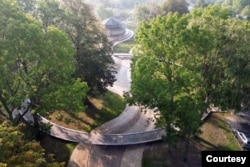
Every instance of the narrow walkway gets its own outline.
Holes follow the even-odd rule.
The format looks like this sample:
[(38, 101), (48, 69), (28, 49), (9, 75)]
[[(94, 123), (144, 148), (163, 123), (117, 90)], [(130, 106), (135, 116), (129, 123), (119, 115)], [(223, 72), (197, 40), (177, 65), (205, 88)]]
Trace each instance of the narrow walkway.
[[(90, 133), (74, 130), (67, 128), (63, 127), (52, 122), (51, 122), (43, 117), (41, 117), (42, 122), (46, 124), (50, 124), (51, 125), (50, 134), (51, 136), (64, 140), (78, 143), (83, 142), (81, 143), (86, 143), (94, 145), (131, 145), (147, 143), (149, 142), (161, 140), (163, 135), (165, 135), (165, 130), (163, 129), (158, 129), (142, 132), (138, 132), (122, 134), (116, 134), (117, 129), (121, 130), (123, 128), (127, 128), (124, 126), (131, 126), (131, 124), (127, 124), (127, 121), (135, 122), (134, 119), (136, 119), (136, 114), (139, 114), (135, 112), (128, 113), (126, 110), (129, 111), (134, 110), (132, 105), (131, 109), (129, 106), (117, 119), (117, 122), (125, 122), (123, 121), (118, 121), (126, 118), (127, 119), (126, 123), (127, 125), (120, 124), (121, 128), (115, 127), (112, 130), (112, 126), (107, 125), (109, 124), (109, 123), (105, 124), (100, 128), (102, 128), (104, 132), (107, 131), (113, 132), (109, 134), (102, 134), (98, 132), (98, 130), (93, 131), (95, 132)], [(32, 115), (28, 112), (22, 117), (28, 122), (32, 122)], [(21, 110), (17, 110), (21, 114), (23, 114)], [(17, 112), (15, 109), (13, 112)]]

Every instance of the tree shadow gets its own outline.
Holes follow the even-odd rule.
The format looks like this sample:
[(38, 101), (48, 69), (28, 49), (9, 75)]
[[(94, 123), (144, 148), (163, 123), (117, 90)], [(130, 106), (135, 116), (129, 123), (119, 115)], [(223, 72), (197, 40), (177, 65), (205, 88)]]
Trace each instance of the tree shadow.
[(213, 148), (216, 148), (217, 146), (211, 143), (206, 140), (205, 140), (202, 138), (196, 135), (195, 134), (194, 138), (197, 142), (205, 144)]
[(41, 146), (45, 149), (45, 157), (47, 161), (47, 162), (54, 161), (60, 163), (65, 163), (65, 167), (68, 162), (70, 158), (71, 154), (73, 150), (76, 145), (76, 143), (74, 143), (66, 141), (52, 137), (48, 135), (46, 135), (40, 142)]

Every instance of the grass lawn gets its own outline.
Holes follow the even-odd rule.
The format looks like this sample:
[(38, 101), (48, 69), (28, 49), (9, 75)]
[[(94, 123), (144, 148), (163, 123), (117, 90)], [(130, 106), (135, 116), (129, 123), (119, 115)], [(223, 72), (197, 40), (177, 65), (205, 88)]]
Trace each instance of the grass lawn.
[(131, 40), (127, 41), (116, 46), (114, 48), (113, 52), (116, 53), (121, 53), (119, 52), (124, 53), (128, 53), (132, 47), (133, 47), (135, 43), (134, 40)]
[[(231, 132), (229, 128), (225, 122), (223, 114), (219, 113), (213, 113), (202, 125), (200, 129), (202, 133), (194, 137), (190, 141), (189, 154), (188, 161), (189, 166), (196, 167), (201, 167), (201, 151), (210, 150), (237, 150), (241, 150), (240, 146), (239, 146), (237, 141)], [(162, 167), (183, 167), (182, 158), (182, 154), (184, 146), (182, 139), (175, 147), (170, 147), (165, 143), (161, 142), (149, 144), (147, 149), (145, 149), (143, 159), (143, 167), (155, 167), (153, 166)]]
[[(116, 117), (123, 111), (125, 107), (125, 103), (123, 98), (111, 92), (107, 92), (104, 96), (96, 98), (90, 96), (89, 99), (91, 104), (85, 112), (80, 112), (76, 114), (69, 114), (65, 112), (61, 111), (55, 112), (50, 116), (50, 120), (57, 124), (61, 125), (65, 127), (74, 129), (78, 130), (89, 131)], [(67, 142), (48, 136), (46, 136), (41, 142), (42, 147), (46, 150), (46, 158), (53, 159), (57, 162), (64, 162), (66, 166), (68, 161), (70, 156), (76, 145), (76, 143)]]
[(58, 111), (49, 116), (49, 119), (53, 122), (59, 125), (69, 128), (77, 130), (87, 131), (88, 132), (106, 122), (116, 117), (123, 111), (125, 107), (125, 103), (123, 99), (118, 95), (111, 92), (107, 92), (104, 96), (96, 98), (92, 97), (89, 97), (90, 104), (85, 112), (81, 112), (73, 114), (70, 114), (63, 111)]

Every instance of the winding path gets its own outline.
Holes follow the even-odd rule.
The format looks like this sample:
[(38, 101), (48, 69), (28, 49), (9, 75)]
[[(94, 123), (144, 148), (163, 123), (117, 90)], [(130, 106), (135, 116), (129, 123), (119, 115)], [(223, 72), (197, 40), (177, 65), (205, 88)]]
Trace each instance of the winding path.
[[(165, 133), (165, 129), (155, 129), (154, 123), (148, 120), (152, 118), (154, 113), (149, 111), (145, 113), (140, 111), (139, 106), (127, 106), (121, 115), (97, 128), (90, 133), (69, 129), (53, 123), (46, 119), (41, 117), (42, 122), (51, 124), (50, 135), (60, 139), (79, 143), (72, 154), (68, 166), (71, 167), (108, 167), (112, 166), (119, 167), (137, 167), (141, 166), (142, 153), (144, 149), (143, 145), (137, 145), (140, 144), (160, 140)], [(108, 87), (108, 89), (122, 96), (124, 91), (129, 91), (131, 79), (130, 78), (130, 55), (128, 54), (124, 55), (120, 54), (113, 58), (117, 64), (118, 72), (116, 76), (117, 80), (112, 87)], [(14, 110), (12, 115), (22, 115), (28, 105), (29, 101), (27, 98), (22, 105), (22, 110)], [(23, 117), (26, 121), (31, 123), (33, 122), (33, 118), (30, 112), (27, 112)]]
[[(112, 167), (110, 166), (119, 167), (141, 167), (142, 155), (144, 150), (144, 146), (140, 144), (139, 145), (140, 141), (148, 142), (153, 141), (151, 137), (155, 139), (160, 140), (163, 134), (165, 136), (165, 130), (161, 129), (155, 129), (153, 122), (147, 120), (152, 117), (153, 113), (149, 111), (149, 112), (144, 113), (140, 111), (139, 107), (133, 106), (127, 106), (123, 113), (118, 117), (106, 123), (94, 130), (90, 134), (96, 137), (96, 133), (101, 134), (103, 140), (107, 142), (111, 142), (113, 145), (92, 145), (90, 146), (83, 143), (78, 144), (72, 154), (69, 162), (67, 167)], [(118, 72), (116, 76), (117, 80), (113, 87), (109, 87), (108, 89), (122, 96), (123, 91), (128, 91), (130, 88), (130, 60), (121, 58), (117, 57), (119, 58), (115, 58), (116, 63), (118, 63)], [(129, 140), (133, 141), (133, 145), (127, 145)]]

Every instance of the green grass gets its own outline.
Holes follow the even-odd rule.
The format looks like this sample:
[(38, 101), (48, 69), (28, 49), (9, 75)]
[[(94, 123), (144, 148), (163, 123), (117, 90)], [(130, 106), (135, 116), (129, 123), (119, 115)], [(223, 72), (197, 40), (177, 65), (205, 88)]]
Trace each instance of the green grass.
[(86, 131), (89, 132), (93, 129), (112, 119), (116, 117), (123, 111), (125, 107), (125, 103), (123, 98), (118, 95), (111, 92), (106, 92), (105, 95), (98, 97), (88, 97), (90, 103), (86, 111), (72, 114), (73, 113), (70, 114), (64, 111), (59, 111), (55, 112), (51, 115), (50, 116), (50, 120), (55, 123), (62, 126), (73, 129), (78, 130)]
[(121, 52), (122, 53), (128, 53), (132, 47), (133, 47), (135, 43), (134, 40), (130, 40), (128, 41), (127, 41), (118, 45), (114, 47), (114, 52), (117, 53)]
[(212, 116), (201, 126), (202, 134), (198, 137), (202, 140), (199, 141), (199, 140), (196, 142), (202, 142), (199, 144), (202, 144), (206, 149), (211, 150), (233, 150), (231, 151), (241, 150), (241, 149), (236, 139), (232, 133), (230, 129), (224, 120), (224, 118), (223, 114), (217, 113), (216, 114), (212, 114)]
[[(99, 98), (100, 101), (98, 102), (102, 104), (99, 111), (101, 112), (96, 112), (96, 117), (95, 122), (93, 128), (97, 127), (110, 120), (118, 116), (125, 108), (125, 102), (123, 98), (118, 95), (111, 92), (107, 92), (105, 95)], [(96, 104), (94, 103), (93, 103), (94, 105)], [(97, 103), (96, 105), (98, 105)], [(100, 107), (100, 104), (99, 105)]]
[[(98, 97), (89, 97), (91, 104), (85, 112), (81, 112), (77, 114), (69, 114), (65, 112), (59, 111), (61, 112), (55, 112), (50, 118), (56, 123), (63, 126), (70, 128), (81, 130), (90, 131), (95, 128), (112, 119), (119, 115), (125, 108), (125, 103), (123, 98), (118, 95), (108, 91), (105, 95)], [(53, 160), (56, 162), (64, 162), (66, 166), (69, 160), (70, 156), (76, 145), (75, 143), (68, 142), (57, 139), (48, 136), (42, 140), (41, 144), (46, 151), (46, 158), (49, 160)]]

